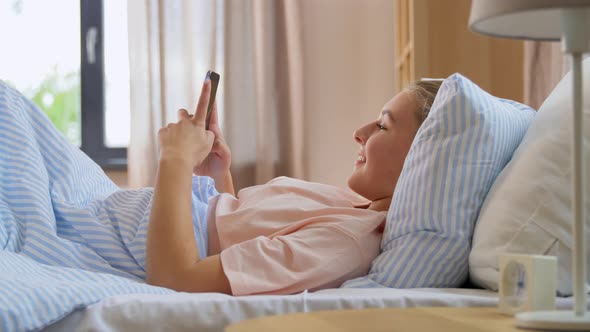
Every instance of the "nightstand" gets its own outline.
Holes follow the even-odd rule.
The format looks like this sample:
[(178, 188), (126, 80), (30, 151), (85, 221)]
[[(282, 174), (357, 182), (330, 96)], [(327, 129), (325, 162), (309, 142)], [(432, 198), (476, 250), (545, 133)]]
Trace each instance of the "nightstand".
[(228, 326), (225, 332), (265, 332), (286, 331), (308, 332), (319, 331), (323, 332), (342, 331), (361, 331), (365, 332), (398, 331), (418, 332), (423, 331), (451, 331), (455, 332), (466, 331), (489, 332), (516, 331), (524, 331), (514, 326), (515, 321), (513, 317), (499, 313), (496, 307), (468, 307), (464, 308), (448, 307), (419, 307), (415, 308), (395, 308), (327, 311), (271, 316), (242, 321)]

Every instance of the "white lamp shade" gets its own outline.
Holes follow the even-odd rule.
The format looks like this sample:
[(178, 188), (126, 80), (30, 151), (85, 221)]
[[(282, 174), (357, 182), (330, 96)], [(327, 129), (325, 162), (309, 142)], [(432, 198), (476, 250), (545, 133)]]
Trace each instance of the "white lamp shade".
[(473, 0), (469, 22), (469, 26), (472, 31), (492, 36), (521, 39), (553, 41), (559, 41), (562, 36), (561, 11), (566, 8), (590, 6), (590, 0)]

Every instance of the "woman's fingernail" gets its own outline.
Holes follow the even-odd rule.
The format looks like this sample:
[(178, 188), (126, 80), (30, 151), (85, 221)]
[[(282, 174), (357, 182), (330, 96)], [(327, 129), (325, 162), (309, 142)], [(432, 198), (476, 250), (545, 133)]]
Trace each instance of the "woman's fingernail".
[(207, 72), (206, 76), (205, 81), (210, 80), (211, 72), (211, 70), (207, 71)]

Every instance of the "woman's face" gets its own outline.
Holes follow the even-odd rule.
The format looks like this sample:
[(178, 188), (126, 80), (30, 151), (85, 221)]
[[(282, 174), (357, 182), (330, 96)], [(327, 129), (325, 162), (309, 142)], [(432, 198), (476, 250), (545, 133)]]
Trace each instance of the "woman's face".
[(377, 119), (355, 130), (353, 139), (361, 145), (358, 156), (354, 164), (354, 170), (348, 180), (348, 185), (352, 190), (373, 202), (384, 199), (391, 199), (406, 156), (416, 133), (420, 125), (416, 116), (417, 104), (413, 93), (406, 91), (402, 91), (385, 104)]

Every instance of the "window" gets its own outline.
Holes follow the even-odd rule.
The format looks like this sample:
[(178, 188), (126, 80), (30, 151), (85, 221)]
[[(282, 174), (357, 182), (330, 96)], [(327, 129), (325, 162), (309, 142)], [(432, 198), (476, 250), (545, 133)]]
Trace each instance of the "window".
[(127, 4), (123, 0), (0, 0), (0, 42), (4, 50), (0, 55), (0, 78), (15, 87), (42, 108), (60, 131), (73, 143), (77, 145), (100, 165), (106, 168), (124, 168), (126, 164), (126, 148), (128, 144), (130, 119), (127, 38)]

